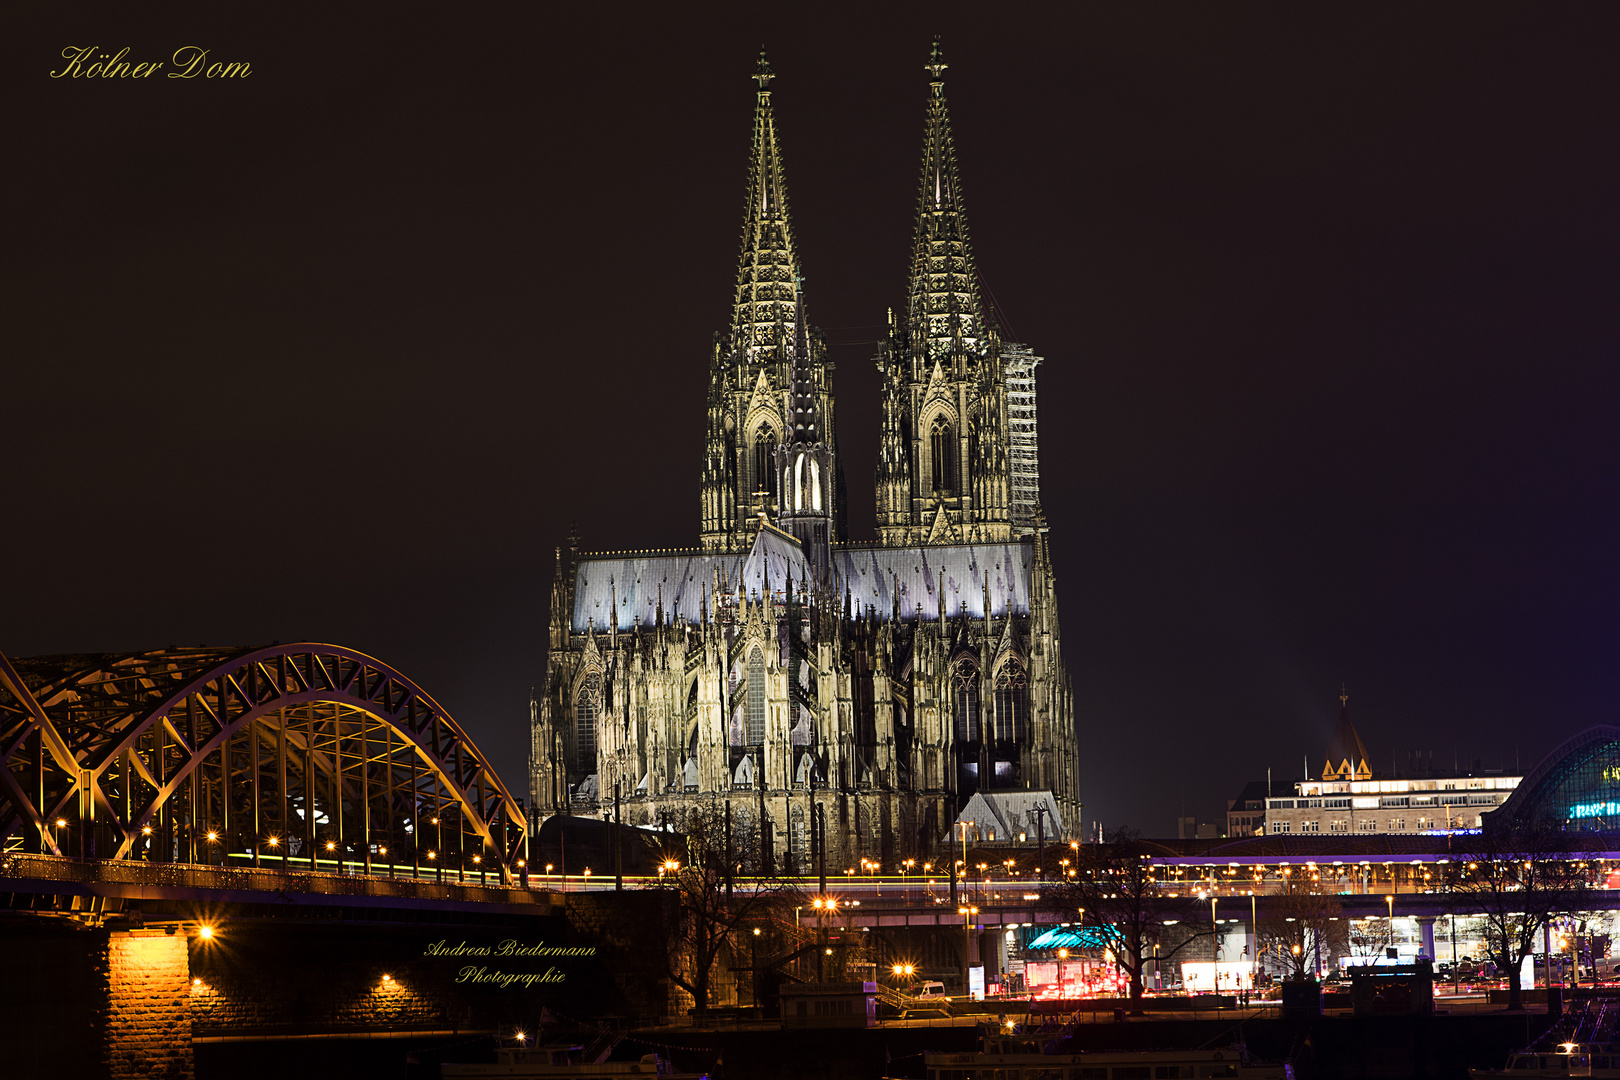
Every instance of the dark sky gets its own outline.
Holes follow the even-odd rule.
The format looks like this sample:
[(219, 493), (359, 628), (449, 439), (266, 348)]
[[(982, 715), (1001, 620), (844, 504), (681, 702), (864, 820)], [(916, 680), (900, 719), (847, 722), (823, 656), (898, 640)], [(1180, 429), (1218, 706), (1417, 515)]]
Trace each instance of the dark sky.
[[(1039, 351), (1043, 490), (1056, 550), (1066, 657), (1077, 693), (1086, 815), (1164, 835), (1182, 808), (1209, 821), (1247, 778), (1290, 777), (1325, 748), (1344, 680), (1364, 742), (1383, 768), (1417, 748), (1509, 769), (1615, 712), (1620, 603), (1616, 354), (1620, 341), (1620, 10), (1610, 5), (1103, 5), (1046, 20), (1028, 6), (596, 5), (480, 5), (12, 5), (0, 14), (5, 168), (0, 649), (11, 655), (316, 639), (354, 646), (401, 668), (461, 718), (521, 794), (529, 687), (541, 677), (551, 555), (574, 521), (591, 547), (684, 546), (695, 541), (707, 349), (727, 320), (743, 200), (756, 51), (768, 45), (810, 315), (831, 341), (852, 535), (870, 539), (878, 411), (873, 339), (905, 288), (930, 36), (941, 34), (963, 182), (981, 272), (1018, 337)], [(126, 46), (142, 61), (194, 44), (252, 66), (247, 80), (54, 80), (66, 45)]]

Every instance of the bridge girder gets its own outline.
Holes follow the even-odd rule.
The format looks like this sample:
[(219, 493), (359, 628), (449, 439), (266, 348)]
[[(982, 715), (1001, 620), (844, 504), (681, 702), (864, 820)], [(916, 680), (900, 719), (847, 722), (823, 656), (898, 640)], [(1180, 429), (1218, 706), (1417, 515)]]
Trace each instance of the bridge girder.
[[(301, 643), (252, 649), (173, 649), (118, 656), (34, 658), (13, 663), (0, 656), (0, 837), (33, 832), (41, 851), (62, 855), (62, 838), (53, 823), (71, 812), (82, 832), (87, 822), (110, 832), (108, 851), (82, 853), (117, 859), (150, 854), (150, 837), (187, 829), (193, 853), (201, 816), (228, 838), (251, 831), (255, 862), (266, 839), (266, 818), (278, 825), (288, 842), (314, 843), (324, 804), (328, 844), (346, 846), (359, 839), (368, 868), (375, 840), (371, 824), (379, 801), (388, 837), (404, 829), (416, 856), (425, 847), (423, 813), (430, 810), (438, 830), (434, 858), (444, 854), (442, 818), (454, 816), (458, 851), (475, 838), (479, 871), (494, 870), (510, 882), (524, 850), (527, 816), (481, 752), (444, 708), (402, 673), (364, 654), (331, 644)], [(247, 826), (232, 825), (232, 808), (247, 805), (252, 819)], [(361, 821), (345, 830), (344, 809), (351, 804)], [(292, 837), (294, 816), (305, 836)], [(279, 813), (264, 814), (267, 796)]]

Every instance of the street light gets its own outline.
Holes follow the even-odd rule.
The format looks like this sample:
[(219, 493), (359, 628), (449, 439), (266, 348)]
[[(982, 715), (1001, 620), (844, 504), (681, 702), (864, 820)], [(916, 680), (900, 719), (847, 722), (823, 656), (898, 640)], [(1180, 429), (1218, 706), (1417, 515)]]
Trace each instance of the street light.
[(959, 912), (964, 918), (964, 946), (962, 954), (962, 982), (964, 995), (969, 993), (969, 954), (971, 939), (972, 917), (977, 914), (980, 909), (976, 906), (967, 905), (959, 907)]

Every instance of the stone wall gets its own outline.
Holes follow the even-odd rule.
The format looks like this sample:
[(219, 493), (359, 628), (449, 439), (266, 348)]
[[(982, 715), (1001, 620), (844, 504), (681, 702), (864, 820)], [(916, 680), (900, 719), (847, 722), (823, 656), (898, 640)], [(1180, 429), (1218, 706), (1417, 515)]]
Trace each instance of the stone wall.
[(107, 935), (105, 956), (107, 995), (105, 1023), (105, 1059), (108, 1076), (114, 1080), (189, 1080), (193, 1075), (190, 977), (186, 936), (157, 929), (113, 932)]

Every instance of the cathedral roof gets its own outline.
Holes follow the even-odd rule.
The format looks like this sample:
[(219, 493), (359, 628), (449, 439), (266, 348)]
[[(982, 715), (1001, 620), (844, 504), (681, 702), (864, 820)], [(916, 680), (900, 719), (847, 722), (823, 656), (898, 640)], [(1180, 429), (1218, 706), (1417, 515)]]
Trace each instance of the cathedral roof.
[(939, 618), (941, 594), (946, 615), (984, 616), (986, 584), (989, 594), (991, 615), (1026, 614), (1030, 611), (1030, 585), (1035, 555), (1033, 542), (1015, 542), (903, 547), (845, 548), (832, 551), (834, 573), (841, 587), (849, 590), (856, 611), (870, 606), (882, 616), (897, 611), (901, 619)]
[(730, 344), (733, 350), (776, 346), (793, 344), (797, 336), (795, 323), (800, 317), (800, 274), (790, 221), (782, 157), (774, 122), (770, 85), (774, 76), (762, 50), (759, 69), (754, 78), (758, 82), (752, 146)]
[(946, 68), (936, 40), (930, 62), (925, 67), (932, 75), (926, 113), (924, 144), (915, 229), (908, 312), (909, 329), (920, 353), (931, 358), (949, 351), (958, 332), (968, 347), (976, 345), (983, 332), (983, 306), (970, 242), (942, 76)]
[[(701, 601), (710, 592), (717, 570), (728, 591), (743, 589), (749, 596), (783, 593), (790, 575), (796, 587), (811, 577), (800, 542), (769, 524), (762, 529), (749, 553), (667, 552), (584, 555), (576, 565), (572, 630), (607, 629), (610, 613), (616, 609), (618, 630), (655, 624), (660, 602), (667, 620), (698, 621)], [(983, 617), (987, 591), (992, 616), (1028, 614), (1035, 552), (1031, 541), (908, 547), (846, 547), (832, 549), (832, 569), (839, 605), (846, 590), (856, 613), (871, 608), (881, 617), (897, 612), (902, 620), (939, 618), (939, 595), (945, 598), (945, 614)]]

